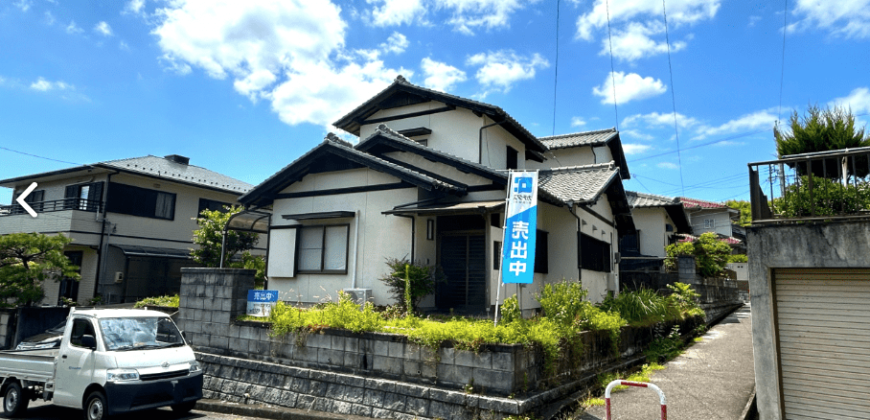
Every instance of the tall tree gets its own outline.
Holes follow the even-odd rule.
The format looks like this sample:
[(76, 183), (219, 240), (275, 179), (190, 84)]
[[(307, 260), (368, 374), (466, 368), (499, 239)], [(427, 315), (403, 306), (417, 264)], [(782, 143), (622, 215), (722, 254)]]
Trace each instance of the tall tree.
[(73, 265), (63, 252), (64, 247), (72, 240), (60, 235), (54, 236), (32, 233), (15, 233), (7, 235), (0, 236), (0, 307), (20, 306), (28, 306), (41, 301), (44, 296), (42, 284), (47, 281), (59, 281), (64, 278), (79, 280), (78, 266)]
[[(191, 257), (197, 262), (207, 267), (219, 267), (221, 257), (222, 237), (221, 232), (231, 216), (243, 210), (241, 206), (227, 207), (226, 211), (214, 210), (203, 210), (196, 220), (199, 228), (193, 232), (193, 241), (200, 248), (191, 250)], [(259, 235), (256, 233), (231, 230), (227, 232), (226, 245), (223, 250), (225, 267), (253, 269), (257, 271), (256, 278), (257, 283), (261, 284), (265, 278), (265, 260), (261, 257), (252, 255), (249, 251), (255, 247), (259, 240)], [(241, 261), (230, 261), (236, 254), (241, 254)]]
[(725, 202), (725, 205), (740, 212), (740, 218), (738, 224), (741, 226), (749, 226), (751, 223), (751, 205), (749, 201), (743, 200), (729, 200)]
[[(797, 111), (793, 112), (789, 120), (790, 131), (781, 131), (778, 127), (774, 129), (774, 135), (779, 158), (789, 155), (870, 146), (870, 135), (866, 136), (864, 128), (856, 128), (855, 119), (850, 110), (838, 107), (828, 108), (823, 109), (815, 105), (809, 107), (802, 118)], [(825, 159), (824, 163), (820, 161), (813, 163), (812, 175), (828, 178), (838, 178), (843, 164), (836, 159)], [(863, 177), (867, 175), (867, 163), (866, 156), (862, 156), (861, 161), (851, 165), (846, 161), (846, 175), (853, 174)], [(805, 165), (798, 164), (796, 168), (800, 175), (804, 175), (808, 172)]]

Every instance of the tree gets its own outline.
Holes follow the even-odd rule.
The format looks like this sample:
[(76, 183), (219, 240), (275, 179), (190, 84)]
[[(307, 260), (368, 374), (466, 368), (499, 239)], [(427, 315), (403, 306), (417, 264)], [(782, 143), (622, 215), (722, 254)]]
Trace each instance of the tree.
[[(63, 252), (64, 247), (72, 240), (60, 235), (54, 236), (32, 233), (15, 233), (7, 235), (0, 236), (0, 307), (25, 306), (41, 301), (44, 296), (42, 285), (45, 281), (52, 280), (56, 282), (64, 278), (79, 280), (78, 266), (73, 265)], [(10, 304), (10, 300), (15, 304)]]
[(669, 257), (666, 261), (666, 268), (671, 269), (676, 269), (676, 258), (680, 256), (694, 256), (696, 261), (696, 266), (701, 275), (705, 277), (713, 277), (721, 273), (728, 262), (731, 251), (731, 247), (723, 241), (719, 240), (716, 234), (711, 232), (707, 232), (702, 234), (699, 238), (691, 242), (679, 242), (666, 247), (667, 256)]
[[(221, 258), (222, 237), (221, 233), (230, 217), (244, 209), (240, 206), (225, 207), (226, 211), (204, 209), (196, 220), (199, 228), (193, 232), (193, 241), (200, 248), (191, 250), (191, 257), (197, 262), (207, 267), (219, 267)], [(259, 286), (265, 281), (265, 260), (261, 257), (252, 255), (249, 251), (257, 245), (259, 238), (258, 233), (229, 230), (226, 236), (226, 245), (224, 249), (224, 266), (230, 268), (243, 268), (256, 270), (255, 280)], [(241, 252), (241, 260), (231, 261), (231, 259)]]
[[(398, 305), (402, 306), (408, 314), (412, 314), (424, 297), (434, 292), (437, 283), (446, 280), (440, 267), (424, 265), (420, 263), (412, 263), (406, 258), (401, 259), (387, 258), (387, 264), (390, 272), (379, 279), (389, 288)], [(410, 291), (406, 291), (406, 284), (410, 284)], [(410, 308), (407, 306), (410, 301)]]
[(725, 205), (740, 212), (740, 216), (739, 220), (738, 225), (745, 227), (751, 225), (751, 205), (749, 201), (743, 200), (729, 200), (725, 202)]
[[(774, 129), (774, 135), (779, 158), (789, 155), (870, 146), (870, 135), (865, 136), (864, 128), (856, 129), (855, 124), (855, 119), (850, 110), (838, 107), (821, 109), (817, 106), (810, 106), (802, 118), (795, 110), (789, 119), (790, 132), (780, 131), (778, 127)], [(829, 178), (839, 178), (840, 164), (837, 159), (824, 159), (824, 170), (822, 161), (813, 162), (813, 176)], [(862, 156), (846, 171), (851, 174), (863, 177), (867, 175), (867, 163), (866, 156)], [(797, 165), (796, 169), (800, 175), (807, 175), (806, 165)]]

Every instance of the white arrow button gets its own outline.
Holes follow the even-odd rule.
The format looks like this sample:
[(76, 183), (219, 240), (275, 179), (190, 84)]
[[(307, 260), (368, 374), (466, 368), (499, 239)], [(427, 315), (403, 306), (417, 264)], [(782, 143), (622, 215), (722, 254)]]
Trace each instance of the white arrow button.
[(26, 197), (30, 195), (37, 186), (37, 182), (33, 182), (16, 200), (17, 203), (23, 207), (23, 209), (27, 211), (33, 218), (37, 218), (37, 213), (30, 207), (28, 203), (25, 202)]

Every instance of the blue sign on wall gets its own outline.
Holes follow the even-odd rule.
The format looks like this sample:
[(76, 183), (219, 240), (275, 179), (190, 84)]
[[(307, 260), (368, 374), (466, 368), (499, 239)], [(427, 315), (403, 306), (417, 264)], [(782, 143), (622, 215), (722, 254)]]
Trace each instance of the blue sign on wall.
[(247, 301), (247, 315), (258, 317), (269, 317), (272, 309), (276, 304), (278, 300), (278, 290), (249, 290)]

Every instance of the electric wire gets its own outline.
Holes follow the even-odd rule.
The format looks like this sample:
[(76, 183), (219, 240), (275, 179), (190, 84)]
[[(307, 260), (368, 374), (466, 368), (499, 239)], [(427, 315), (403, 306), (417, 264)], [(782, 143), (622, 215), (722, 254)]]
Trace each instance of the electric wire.
[(556, 114), (557, 104), (557, 92), (558, 76), (559, 54), (559, 39), (560, 17), (560, 0), (557, 0), (556, 21), (555, 58), (555, 71), (554, 82), (553, 105), (552, 134), (550, 135), (555, 135)]
[(615, 74), (612, 44), (611, 24), (610, 20), (609, 7), (609, 0), (605, 0), (606, 8), (608, 31), (609, 49), (610, 53), (611, 73), (611, 80), (613, 93), (613, 97), (615, 117), (615, 127), (617, 131), (619, 131), (618, 120), (618, 113), (616, 93)]
[(648, 188), (638, 179), (637, 178), (636, 173), (634, 179), (641, 187), (643, 187), (647, 192), (648, 193), (653, 194), (649, 188)]
[(1, 146), (0, 145), (0, 149), (10, 152), (28, 156), (56, 162), (74, 165), (81, 166), (88, 166), (83, 164), (67, 161), (51, 158), (21, 151)]
[(788, 0), (785, 0), (784, 4), (785, 4), (783, 13), (784, 17), (783, 32), (782, 51), (781, 64), (781, 79), (779, 97), (779, 103), (777, 124), (778, 126), (781, 119), (782, 99), (783, 95), (784, 77), (784, 70), (785, 50), (786, 42), (787, 24), (787, 20)]
[[(713, 145), (724, 142), (757, 134), (768, 130), (766, 129), (761, 129), (732, 136), (707, 142), (680, 149), (683, 151), (690, 150)], [(638, 158), (633, 158), (632, 162), (640, 161), (662, 156), (678, 152), (677, 148), (670, 150), (655, 154)]]
[(672, 103), (674, 120), (675, 136), (677, 147), (678, 166), (680, 177), (680, 183), (683, 187), (683, 175), (681, 161), (681, 157), (678, 128), (678, 120), (676, 108), (674, 86), (673, 70), (672, 68), (668, 26), (665, 0), (662, 0), (663, 10), (663, 16), (665, 27), (669, 69), (672, 98)]

